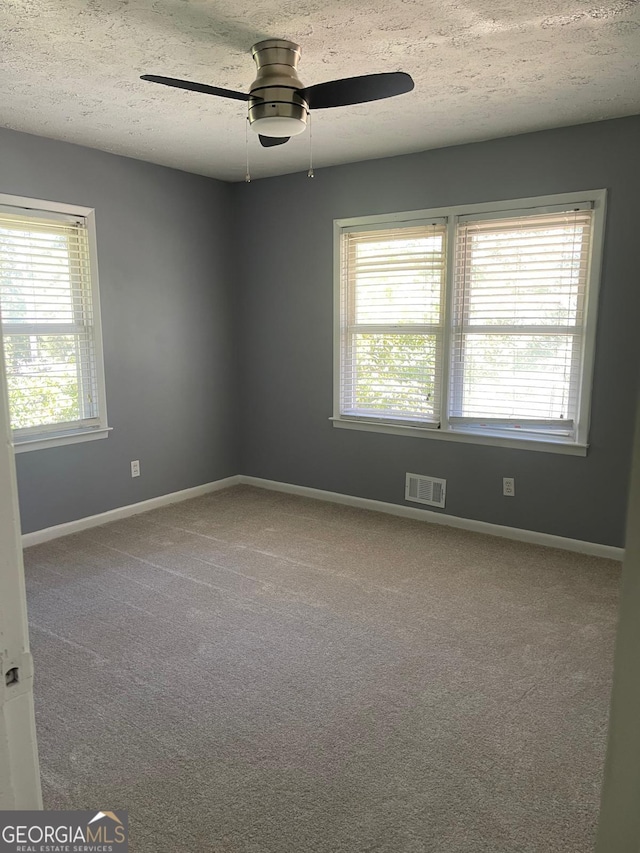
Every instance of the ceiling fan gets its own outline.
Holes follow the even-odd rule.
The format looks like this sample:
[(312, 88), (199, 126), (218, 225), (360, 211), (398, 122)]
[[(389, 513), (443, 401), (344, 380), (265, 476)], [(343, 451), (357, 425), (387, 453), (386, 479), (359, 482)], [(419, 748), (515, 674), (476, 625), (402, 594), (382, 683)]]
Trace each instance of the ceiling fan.
[(259, 135), (260, 143), (265, 147), (280, 145), (305, 130), (310, 110), (329, 108), (364, 103), (391, 97), (411, 91), (415, 86), (410, 74), (402, 72), (379, 73), (337, 80), (304, 87), (297, 75), (297, 65), (300, 58), (300, 46), (292, 42), (278, 39), (269, 39), (257, 43), (250, 49), (258, 70), (248, 94), (190, 81), (154, 75), (142, 75), (141, 79), (187, 90), (248, 102), (248, 115), (250, 126)]

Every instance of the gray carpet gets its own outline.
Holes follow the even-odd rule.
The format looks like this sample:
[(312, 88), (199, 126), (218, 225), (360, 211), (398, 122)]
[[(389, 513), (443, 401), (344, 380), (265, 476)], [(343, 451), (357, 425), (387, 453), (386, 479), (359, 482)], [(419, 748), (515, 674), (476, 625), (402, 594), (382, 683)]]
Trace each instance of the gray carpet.
[(240, 486), (31, 548), (25, 552), (31, 633), (36, 669), (35, 697), (46, 808), (129, 809), (133, 853), (585, 853), (593, 846), (605, 744), (619, 575), (618, 563)]

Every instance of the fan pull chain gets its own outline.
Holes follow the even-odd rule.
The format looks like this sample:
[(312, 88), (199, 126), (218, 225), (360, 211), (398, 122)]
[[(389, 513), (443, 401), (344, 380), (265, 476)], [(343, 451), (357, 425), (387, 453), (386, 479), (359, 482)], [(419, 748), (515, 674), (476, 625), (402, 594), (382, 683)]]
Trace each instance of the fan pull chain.
[(248, 132), (249, 123), (249, 119), (247, 116), (245, 127), (245, 137), (246, 159), (246, 167), (245, 182), (250, 184), (251, 180), (249, 158)]
[(312, 155), (312, 133), (311, 114), (309, 111), (308, 116), (309, 140), (309, 169), (306, 177), (313, 178), (314, 176), (313, 164)]

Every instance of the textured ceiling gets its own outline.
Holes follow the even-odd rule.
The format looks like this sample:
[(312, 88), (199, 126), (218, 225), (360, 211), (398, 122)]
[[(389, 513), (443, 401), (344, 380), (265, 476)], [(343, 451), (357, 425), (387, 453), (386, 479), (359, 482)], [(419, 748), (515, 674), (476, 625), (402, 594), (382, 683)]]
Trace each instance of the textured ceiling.
[[(640, 113), (640, 0), (579, 1), (575, 0), (341, 0), (2, 0), (0, 7), (0, 124), (14, 129), (65, 140), (227, 180), (244, 180), (246, 106), (239, 102), (163, 87), (137, 79), (143, 73), (180, 77), (246, 92), (256, 73), (249, 51), (253, 43), (265, 38), (286, 38), (302, 45), (299, 75), (305, 85), (359, 74), (403, 70), (414, 76), (415, 91), (386, 101), (313, 113), (313, 165), (322, 166), (404, 153), (552, 127)], [(261, 149), (254, 133), (248, 133), (252, 178), (307, 169), (309, 154), (308, 133), (279, 148)]]

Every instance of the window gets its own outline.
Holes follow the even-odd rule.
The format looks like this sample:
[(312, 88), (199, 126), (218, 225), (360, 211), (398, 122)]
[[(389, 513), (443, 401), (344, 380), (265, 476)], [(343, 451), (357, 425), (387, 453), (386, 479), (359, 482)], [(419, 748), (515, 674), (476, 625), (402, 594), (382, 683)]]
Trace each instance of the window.
[(93, 220), (93, 212), (87, 209), (75, 210), (66, 206), (0, 196), (0, 302), (11, 425), (16, 451), (107, 436), (107, 432)]
[(586, 453), (598, 281), (604, 219), (605, 191), (436, 210), (336, 222), (337, 297), (335, 426), (480, 442), (577, 453)]

